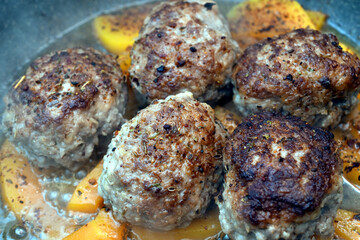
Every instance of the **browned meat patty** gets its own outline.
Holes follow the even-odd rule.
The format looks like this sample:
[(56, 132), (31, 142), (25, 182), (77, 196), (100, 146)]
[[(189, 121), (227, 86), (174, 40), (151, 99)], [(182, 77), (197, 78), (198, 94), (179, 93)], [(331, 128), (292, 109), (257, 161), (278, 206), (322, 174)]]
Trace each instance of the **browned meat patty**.
[(120, 125), (123, 119), (127, 97), (127, 89), (119, 66), (113, 57), (92, 49), (75, 48), (54, 52), (36, 59), (27, 70), (25, 77), (18, 82), (5, 98), (6, 109), (3, 116), (3, 124), (7, 136), (17, 147), (19, 151), (24, 152), (31, 161), (40, 167), (61, 166), (69, 168), (74, 168), (88, 160), (93, 151), (95, 145), (99, 144), (99, 136), (110, 134)]
[(224, 161), (226, 174), (223, 193), (216, 199), (220, 209), (220, 220), (223, 231), (233, 239), (259, 240), (288, 239), (310, 239), (315, 234), (328, 236), (333, 234), (333, 221), (338, 207), (342, 199), (342, 191), (341, 162), (336, 153), (336, 144), (331, 133), (322, 129), (313, 127), (297, 118), (292, 116), (286, 117), (269, 113), (261, 113), (246, 118), (233, 133), (226, 142), (224, 152)]
[(177, 1), (165, 1), (155, 8), (145, 21), (131, 53), (132, 64), (129, 71), (133, 87), (146, 98), (149, 102), (154, 99), (163, 99), (169, 95), (185, 91), (193, 92), (195, 98), (201, 101), (215, 101), (227, 92), (233, 63), (239, 50), (236, 42), (232, 40), (226, 20), (221, 15), (215, 2), (206, 0), (179, 0)]
[(226, 132), (214, 119), (214, 111), (206, 104), (194, 100), (190, 92), (185, 92), (156, 101), (122, 126), (121, 130), (116, 132), (105, 157), (103, 171), (99, 181), (99, 193), (104, 198), (105, 204), (112, 207), (115, 217), (120, 221), (157, 230), (164, 231), (188, 225), (192, 220), (203, 214), (217, 189), (222, 178), (222, 149)]
[(233, 72), (234, 86), (234, 101), (241, 112), (245, 115), (263, 110), (273, 110), (287, 112), (299, 117), (311, 124), (322, 127), (335, 127), (357, 102), (356, 96), (359, 89), (360, 61), (355, 55), (342, 51), (336, 36), (309, 29), (299, 29), (292, 32), (270, 39), (266, 39), (249, 47), (239, 59)]

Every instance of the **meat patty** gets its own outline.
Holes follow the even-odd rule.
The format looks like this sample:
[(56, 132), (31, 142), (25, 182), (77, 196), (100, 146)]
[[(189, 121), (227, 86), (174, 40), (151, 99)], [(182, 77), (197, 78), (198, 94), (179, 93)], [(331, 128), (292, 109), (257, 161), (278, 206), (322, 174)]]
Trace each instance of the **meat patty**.
[(99, 180), (99, 193), (104, 199), (105, 204), (112, 207), (116, 219), (123, 222), (128, 222), (133, 225), (138, 225), (157, 230), (165, 231), (178, 227), (187, 226), (193, 219), (202, 215), (205, 211), (222, 178), (222, 149), (226, 132), (222, 126), (215, 121), (213, 109), (206, 104), (194, 100), (190, 91), (155, 101), (132, 119), (123, 125), (120, 131), (116, 132), (105, 157), (103, 171)]
[(276, 115), (269, 113), (262, 113), (246, 118), (235, 130), (226, 142), (224, 150), (224, 161), (226, 174), (223, 193), (217, 199), (220, 211), (220, 220), (223, 231), (233, 239), (261, 240), (270, 239), (310, 239), (315, 234), (328, 236), (333, 234), (333, 221), (338, 207), (342, 199), (342, 191), (341, 162), (336, 153), (336, 145), (331, 132), (310, 126), (296, 117)]
[(132, 86), (149, 101), (156, 99), (163, 99), (170, 95), (185, 91), (193, 92), (194, 97), (201, 101), (215, 101), (225, 94), (229, 88), (230, 78), (233, 63), (239, 51), (237, 43), (232, 38), (226, 21), (220, 13), (215, 2), (211, 0), (179, 0), (177, 1), (165, 1), (155, 8), (145, 21), (131, 53), (131, 61), (130, 74)]
[(299, 117), (311, 124), (321, 127), (335, 127), (345, 115), (347, 115), (356, 104), (360, 81), (360, 61), (356, 56), (342, 50), (336, 37), (331, 34), (323, 34), (318, 31), (307, 29), (299, 29), (292, 32), (273, 38), (266, 39), (249, 47), (239, 59), (232, 75), (235, 87), (234, 92), (234, 101), (241, 112), (245, 115), (263, 110), (273, 110), (287, 112)]
[(4, 99), (6, 107), (3, 117), (3, 126), (10, 141), (14, 143), (20, 152), (25, 153), (29, 160), (40, 167), (61, 166), (69, 168), (75, 168), (88, 160), (93, 151), (95, 145), (99, 144), (99, 136), (106, 135), (112, 133), (122, 123), (128, 94), (123, 75), (117, 62), (114, 57), (102, 53), (93, 49), (73, 48), (54, 52), (36, 59), (27, 70), (25, 76), (19, 80)]

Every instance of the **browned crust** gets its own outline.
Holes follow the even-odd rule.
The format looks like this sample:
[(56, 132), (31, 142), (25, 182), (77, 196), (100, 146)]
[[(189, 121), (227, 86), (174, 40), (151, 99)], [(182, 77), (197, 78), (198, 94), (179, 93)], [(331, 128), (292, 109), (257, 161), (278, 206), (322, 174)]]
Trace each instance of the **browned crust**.
[[(214, 91), (228, 83), (227, 78), (224, 73), (231, 65), (223, 61), (220, 61), (217, 56), (227, 56), (235, 58), (235, 51), (237, 48), (230, 40), (230, 35), (226, 35), (226, 30), (222, 36), (216, 31), (196, 17), (196, 13), (200, 12), (207, 8), (203, 5), (196, 2), (178, 1), (168, 3), (164, 2), (159, 9), (152, 13), (149, 22), (157, 22), (158, 26), (145, 35), (143, 32), (148, 26), (144, 25), (140, 33), (140, 37), (135, 43), (131, 54), (132, 58), (132, 65), (130, 69), (130, 73), (132, 85), (141, 90), (141, 93), (145, 95), (147, 99), (163, 99), (169, 95), (176, 94), (185, 89), (192, 92), (195, 98), (204, 97), (208, 91)], [(211, 40), (200, 41), (193, 45), (187, 41), (189, 39), (193, 41), (201, 36), (204, 28), (209, 28), (209, 33), (211, 36)], [(145, 65), (139, 71), (133, 66), (140, 64), (139, 58), (144, 58), (145, 55), (147, 59)], [(208, 12), (216, 17), (218, 13), (217, 7), (213, 6)], [(184, 17), (185, 13), (191, 19), (184, 24), (180, 23), (179, 19)], [(181, 31), (181, 35), (176, 33)]]
[[(291, 222), (298, 217), (312, 212), (318, 208), (323, 198), (337, 182), (341, 169), (341, 162), (335, 153), (336, 145), (332, 133), (309, 125), (295, 117), (276, 115), (272, 113), (264, 113), (251, 116), (245, 119), (232, 134), (226, 143), (224, 153), (224, 157), (228, 172), (226, 176), (226, 181), (230, 191), (236, 200), (232, 205), (237, 214), (239, 219), (245, 219), (255, 225), (264, 227), (268, 224), (278, 224), (282, 222)], [(283, 158), (274, 153), (272, 148), (273, 144), (281, 145), (282, 150), (288, 151), (287, 157)], [(301, 160), (299, 165), (291, 153), (308, 150)], [(254, 155), (260, 156), (259, 160), (253, 165)]]
[[(76, 109), (85, 109), (94, 104), (97, 98), (109, 99), (118, 94), (114, 83), (119, 84), (125, 80), (118, 64), (113, 57), (90, 48), (85, 49), (81, 48), (73, 48), (52, 53), (36, 59), (27, 70), (25, 78), (18, 87), (11, 90), (9, 96), (15, 105), (26, 105), (27, 115), (34, 111), (35, 115), (34, 120), (35, 128), (53, 123), (58, 124)], [(63, 84), (68, 83), (75, 87), (75, 90), (64, 91)], [(51, 113), (55, 108), (60, 109), (61, 114), (53, 117)], [(11, 108), (16, 106), (7, 106)]]
[[(262, 41), (247, 48), (237, 62), (237, 66), (234, 68), (233, 75), (237, 89), (240, 93), (250, 97), (262, 99), (272, 98), (280, 100), (286, 104), (296, 103), (306, 111), (306, 108), (314, 104), (327, 105), (331, 100), (335, 104), (340, 101), (344, 100), (347, 92), (352, 92), (357, 90), (360, 84), (360, 61), (355, 55), (342, 51), (337, 38), (331, 34), (323, 34), (319, 31), (307, 29), (299, 29), (292, 32), (284, 34), (274, 38), (269, 38)], [(265, 56), (265, 59), (260, 60), (258, 59)]]
[[(186, 202), (187, 196), (191, 195), (192, 189), (196, 188), (197, 179), (205, 180), (219, 170), (221, 165), (223, 140), (218, 136), (225, 133), (216, 133), (215, 123), (213, 122), (214, 114), (213, 110), (205, 107), (198, 102), (186, 103), (174, 99), (170, 99), (166, 104), (162, 103), (160, 109), (156, 112), (147, 114), (154, 114), (153, 118), (145, 114), (140, 114), (139, 124), (130, 127), (130, 133), (127, 135), (132, 139), (140, 138), (142, 146), (140, 145), (135, 162), (125, 166), (131, 169), (131, 172), (139, 172), (156, 176), (158, 179), (159, 186), (155, 186), (156, 184), (145, 181), (143, 183), (141, 178), (137, 179), (140, 186), (153, 197), (158, 199), (166, 197), (169, 198), (164, 204), (163, 208), (170, 210), (177, 205), (181, 205)], [(182, 172), (183, 176), (177, 176), (172, 173), (182, 165), (186, 166), (186, 172)], [(151, 126), (153, 133), (149, 136), (150, 133), (144, 133), (142, 129), (147, 126)], [(127, 181), (127, 176), (119, 179), (122, 185), (126, 186), (131, 183)], [(182, 196), (180, 201), (177, 191), (169, 190), (170, 186), (176, 189), (182, 189)], [(151, 205), (141, 207), (148, 208), (153, 208), (153, 202), (149, 202)], [(184, 128), (188, 131), (185, 134), (179, 130)], [(131, 144), (131, 141), (124, 140), (124, 144)], [(184, 180), (183, 177), (189, 177), (194, 180)], [(218, 176), (215, 180), (214, 185), (218, 183)], [(172, 178), (171, 182), (165, 181)], [(135, 184), (132, 179), (131, 184)]]
[[(194, 218), (202, 215), (221, 182), (223, 169), (222, 162), (222, 151), (225, 141), (226, 131), (214, 119), (214, 111), (206, 104), (194, 100), (189, 93), (182, 93), (174, 96), (170, 96), (164, 100), (155, 101), (148, 107), (140, 111), (138, 115), (122, 126), (121, 130), (115, 133), (115, 137), (110, 145), (110, 150), (105, 157), (104, 171), (101, 179), (105, 202), (112, 205), (119, 220), (160, 230), (169, 229), (187, 224)], [(118, 198), (116, 193), (110, 193), (112, 187), (122, 186)], [(123, 206), (133, 206), (124, 210)]]

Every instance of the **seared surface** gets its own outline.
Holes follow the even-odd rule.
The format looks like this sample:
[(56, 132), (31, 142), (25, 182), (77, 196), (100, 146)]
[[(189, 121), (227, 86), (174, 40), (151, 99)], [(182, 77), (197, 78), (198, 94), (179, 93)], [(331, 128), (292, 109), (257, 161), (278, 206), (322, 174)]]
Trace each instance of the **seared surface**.
[(214, 112), (208, 104), (200, 103), (193, 99), (191, 93), (187, 92), (172, 96), (162, 100), (156, 101), (122, 126), (121, 130), (116, 132), (104, 160), (104, 169), (99, 181), (99, 193), (104, 199), (106, 204), (112, 207), (115, 217), (120, 221), (124, 221), (129, 223), (163, 231), (187, 225), (195, 218), (201, 216), (205, 211), (221, 180), (222, 166), (222, 150), (225, 135), (225, 131), (214, 119)]
[[(278, 234), (285, 231), (292, 224), (302, 223), (316, 219), (326, 212), (320, 210), (327, 202), (331, 202), (331, 209), (337, 208), (341, 198), (341, 163), (336, 153), (336, 145), (331, 133), (321, 129), (312, 127), (295, 117), (276, 115), (269, 113), (262, 113), (248, 117), (242, 122), (229, 138), (226, 143), (224, 151), (224, 162), (226, 171), (224, 192), (219, 199), (222, 224), (229, 233), (245, 231), (242, 229), (229, 229), (228, 220), (232, 219), (242, 225), (249, 224), (248, 229), (264, 229), (269, 233)], [(310, 224), (317, 226), (322, 225), (321, 221), (314, 221)], [(275, 239), (274, 235), (264, 239)], [(289, 238), (294, 240), (296, 235)], [(332, 230), (331, 223), (328, 228)], [(310, 236), (315, 233), (311, 231)]]
[(48, 54), (35, 60), (27, 70), (25, 77), (17, 83), (5, 98), (6, 110), (3, 116), (3, 125), (6, 129), (6, 133), (10, 140), (15, 143), (19, 150), (24, 152), (31, 161), (40, 167), (63, 166), (70, 168), (75, 167), (78, 163), (87, 161), (93, 151), (94, 146), (98, 144), (98, 136), (112, 133), (120, 124), (123, 119), (127, 97), (127, 89), (124, 83), (123, 75), (114, 57), (92, 49), (74, 48)]
[(156, 99), (162, 99), (170, 95), (188, 90), (193, 93), (194, 97), (202, 101), (209, 101), (216, 100), (226, 93), (226, 87), (229, 83), (228, 75), (230, 76), (233, 63), (239, 50), (236, 42), (232, 40), (226, 21), (221, 15), (215, 2), (200, 0), (181, 0), (177, 1), (166, 1), (160, 4), (146, 19), (143, 27), (133, 47), (131, 55), (132, 63), (130, 71), (132, 86), (149, 100)]
[(315, 30), (299, 29), (292, 32), (270, 39), (266, 39), (249, 47), (239, 59), (233, 73), (234, 84), (236, 85), (234, 100), (241, 111), (245, 114), (263, 109), (289, 112), (294, 115), (299, 117), (311, 124), (323, 127), (335, 127), (357, 102), (356, 97), (360, 81), (360, 61), (356, 56), (342, 51), (335, 36), (331, 34), (323, 34)]

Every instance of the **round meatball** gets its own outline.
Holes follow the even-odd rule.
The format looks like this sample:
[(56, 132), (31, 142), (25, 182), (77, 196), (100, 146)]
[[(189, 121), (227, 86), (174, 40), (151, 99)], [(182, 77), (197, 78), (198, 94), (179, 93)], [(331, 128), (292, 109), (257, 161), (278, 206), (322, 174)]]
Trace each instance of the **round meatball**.
[(94, 146), (99, 143), (99, 136), (110, 134), (122, 123), (128, 94), (124, 77), (114, 57), (102, 53), (93, 49), (74, 48), (55, 52), (36, 59), (27, 70), (25, 75), (14, 86), (4, 100), (6, 109), (3, 115), (3, 126), (10, 141), (14, 143), (19, 151), (23, 152), (35, 165), (46, 168), (52, 166), (57, 167), (76, 168), (88, 160), (93, 152)]
[(154, 99), (163, 99), (169, 95), (189, 90), (200, 101), (215, 101), (228, 92), (233, 63), (239, 50), (236, 42), (232, 38), (227, 24), (214, 1), (202, 0), (180, 0), (178, 1), (166, 1), (157, 6), (146, 19), (131, 53), (131, 59), (132, 63), (129, 71), (133, 87), (146, 98), (149, 102)]
[(298, 118), (291, 116), (286, 117), (269, 113), (261, 113), (245, 119), (235, 130), (226, 142), (224, 152), (224, 161), (226, 174), (223, 192), (217, 199), (220, 211), (220, 221), (223, 231), (233, 239), (261, 240), (270, 239), (310, 239), (315, 234), (328, 236), (333, 234), (333, 221), (338, 207), (342, 199), (342, 190), (341, 163), (336, 153), (336, 145), (332, 133), (318, 128), (312, 127)]
[(111, 206), (116, 219), (120, 221), (153, 229), (166, 231), (174, 228), (188, 225), (191, 221), (204, 213), (222, 178), (222, 149), (226, 132), (222, 126), (215, 122), (213, 109), (206, 104), (194, 100), (191, 93), (185, 92), (174, 96), (170, 96), (163, 100), (156, 101), (122, 126), (121, 130), (116, 132), (105, 157), (103, 171), (99, 181), (99, 193), (104, 199), (106, 205)]
[(309, 29), (299, 29), (292, 32), (273, 38), (266, 39), (247, 48), (244, 53), (238, 60), (233, 72), (234, 88), (234, 101), (241, 112), (245, 115), (263, 110), (268, 111), (272, 110), (286, 112), (299, 117), (313, 125), (321, 127), (335, 127), (345, 115), (347, 115), (356, 104), (360, 81), (360, 61), (355, 55), (342, 51), (336, 36)]

